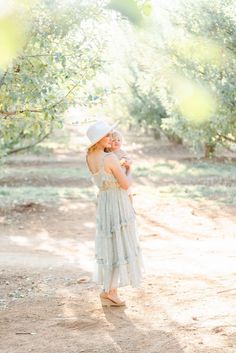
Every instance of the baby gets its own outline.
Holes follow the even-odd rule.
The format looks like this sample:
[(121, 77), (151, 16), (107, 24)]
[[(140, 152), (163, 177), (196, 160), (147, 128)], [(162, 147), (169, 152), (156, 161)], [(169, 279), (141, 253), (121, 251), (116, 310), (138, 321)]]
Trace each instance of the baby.
[[(115, 131), (112, 132), (112, 136), (111, 151), (112, 152), (117, 155), (117, 156), (120, 161), (120, 162), (122, 169), (124, 169), (126, 175), (128, 175), (128, 172), (132, 163), (132, 161), (128, 156), (126, 152), (121, 149), (122, 143), (122, 137), (121, 133), (115, 130)], [(133, 202), (131, 187), (127, 191), (131, 202)], [(130, 172), (129, 175), (130, 177)]]

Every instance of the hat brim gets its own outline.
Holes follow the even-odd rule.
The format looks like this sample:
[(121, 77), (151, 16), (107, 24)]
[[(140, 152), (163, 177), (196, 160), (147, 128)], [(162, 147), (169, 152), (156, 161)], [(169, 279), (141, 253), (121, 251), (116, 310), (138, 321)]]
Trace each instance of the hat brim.
[(103, 134), (105, 135), (100, 136), (96, 141), (86, 147), (88, 149), (92, 147), (93, 146), (98, 142), (104, 137), (111, 131), (119, 124), (119, 121), (118, 121), (112, 125), (109, 130), (105, 131), (107, 132)]

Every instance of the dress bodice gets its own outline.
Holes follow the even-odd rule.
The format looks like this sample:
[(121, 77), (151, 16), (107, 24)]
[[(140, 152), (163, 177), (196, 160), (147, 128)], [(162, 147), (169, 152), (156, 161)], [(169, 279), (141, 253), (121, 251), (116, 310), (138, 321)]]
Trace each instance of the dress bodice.
[(90, 171), (94, 184), (98, 187), (100, 191), (107, 191), (111, 190), (115, 188), (120, 188), (120, 187), (116, 179), (113, 174), (106, 172), (104, 168), (104, 159), (111, 153), (107, 153), (103, 158), (101, 167), (98, 172), (94, 173), (93, 173)]
[(93, 180), (96, 185), (99, 189), (101, 191), (107, 191), (110, 189), (118, 188), (119, 186), (119, 185), (116, 179), (112, 174), (108, 173), (104, 170), (101, 170), (97, 173), (92, 175)]

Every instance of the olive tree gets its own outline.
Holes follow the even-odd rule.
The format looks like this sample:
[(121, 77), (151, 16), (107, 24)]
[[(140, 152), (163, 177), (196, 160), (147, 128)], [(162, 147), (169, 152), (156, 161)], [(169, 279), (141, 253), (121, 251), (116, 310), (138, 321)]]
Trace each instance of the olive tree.
[(102, 32), (102, 24), (108, 18), (102, 1), (76, 1), (64, 2), (60, 0), (43, 0), (30, 3), (24, 1), (23, 10), (14, 13), (14, 21), (25, 22), (24, 37), (15, 57), (6, 65), (0, 68), (0, 144), (1, 154), (6, 155), (30, 147), (41, 141), (49, 135), (55, 125), (60, 126), (64, 113), (70, 104), (87, 104), (93, 100), (93, 96), (86, 91), (86, 83), (92, 79), (102, 64), (102, 53), (105, 41)]

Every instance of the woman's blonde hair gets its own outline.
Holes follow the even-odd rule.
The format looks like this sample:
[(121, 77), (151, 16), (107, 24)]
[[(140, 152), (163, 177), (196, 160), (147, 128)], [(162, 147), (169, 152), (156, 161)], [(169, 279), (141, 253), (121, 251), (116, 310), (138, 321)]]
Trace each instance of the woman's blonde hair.
[(95, 151), (97, 148), (97, 143), (88, 148), (87, 153), (88, 154)]

